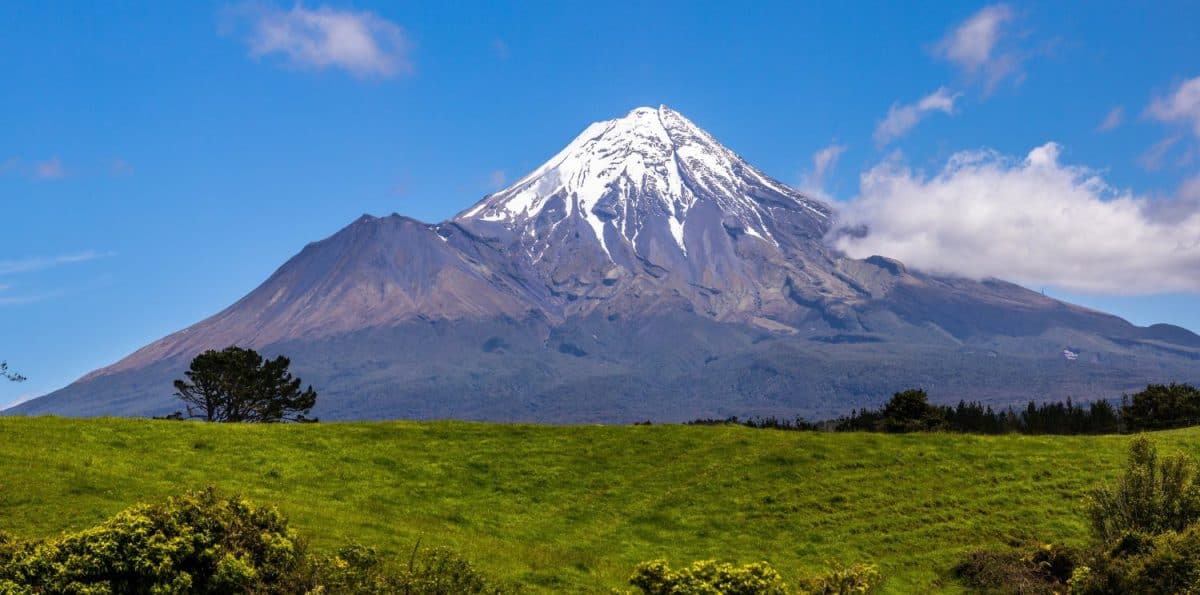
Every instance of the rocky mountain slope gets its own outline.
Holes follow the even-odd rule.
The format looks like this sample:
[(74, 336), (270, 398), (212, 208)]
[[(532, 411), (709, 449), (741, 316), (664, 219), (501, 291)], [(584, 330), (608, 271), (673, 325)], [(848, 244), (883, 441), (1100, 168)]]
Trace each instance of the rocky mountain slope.
[(591, 125), (556, 156), (520, 180), (442, 224), (430, 225), (400, 216), (361, 218), (331, 237), (307, 246), (250, 294), (217, 315), (163, 339), (56, 392), (9, 410), (18, 413), (147, 415), (174, 411), (170, 383), (200, 350), (237, 344), (292, 356), (296, 372), (321, 392), (317, 413), (326, 418), (455, 417), (496, 420), (585, 421), (675, 420), (716, 415), (831, 415), (880, 400), (895, 390), (923, 385), (937, 398), (1013, 402), (1031, 399), (1112, 397), (1150, 381), (1196, 380), (1200, 337), (1176, 326), (1137, 327), (1116, 317), (1056, 301), (1012, 284), (928, 276), (882, 256), (851, 260), (825, 243), (836, 216), (830, 206), (798, 192), (757, 170), (680, 114), (662, 105)]

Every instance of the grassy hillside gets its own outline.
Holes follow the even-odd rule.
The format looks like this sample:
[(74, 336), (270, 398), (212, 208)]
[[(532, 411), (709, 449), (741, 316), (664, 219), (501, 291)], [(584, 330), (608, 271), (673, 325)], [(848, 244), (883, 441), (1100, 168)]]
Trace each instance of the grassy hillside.
[[(737, 561), (767, 560), (787, 575), (822, 567), (827, 560), (876, 562), (888, 578), (887, 591), (958, 590), (947, 572), (970, 548), (1035, 538), (1081, 544), (1088, 536), (1079, 510), (1082, 491), (1117, 474), (1128, 438), (791, 433), (731, 427), (558, 427), (453, 423), (366, 423), (260, 426), (112, 419), (0, 418), (0, 528), (28, 538), (89, 526), (136, 501), (161, 498), (187, 488), (213, 485), (279, 506), (321, 549), (354, 540), (400, 555), (420, 543), (455, 547), (493, 575), (539, 590), (594, 591), (622, 585), (637, 561), (663, 556), (677, 563), (713, 557)], [(1200, 451), (1200, 429), (1155, 434), (1164, 450)]]

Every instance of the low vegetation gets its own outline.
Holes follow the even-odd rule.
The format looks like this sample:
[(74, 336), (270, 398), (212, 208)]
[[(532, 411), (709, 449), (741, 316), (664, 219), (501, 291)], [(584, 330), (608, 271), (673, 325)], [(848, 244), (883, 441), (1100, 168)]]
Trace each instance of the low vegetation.
[[(137, 502), (161, 502), (186, 490), (214, 486), (219, 494), (240, 494), (252, 502), (275, 505), (317, 559), (331, 559), (350, 542), (374, 550), (373, 558), (386, 567), (406, 567), (414, 545), (454, 550), (486, 576), (529, 592), (598, 591), (633, 588), (628, 580), (640, 563), (661, 559), (672, 569), (689, 567), (696, 560), (720, 560), (733, 566), (766, 561), (791, 589), (830, 572), (830, 562), (874, 564), (883, 580), (880, 593), (957, 592), (966, 588), (952, 570), (974, 550), (1009, 551), (1011, 544), (1054, 543), (1057, 547), (1086, 550), (1095, 539), (1081, 497), (1096, 485), (1114, 485), (1131, 439), (1124, 436), (986, 436), (944, 433), (889, 434), (756, 431), (737, 426), (562, 427), (458, 423), (211, 424), (119, 419), (0, 418), (0, 527), (17, 543), (52, 541), (94, 528)], [(1160, 451), (1198, 452), (1200, 429), (1155, 433)]]
[(719, 594), (742, 595), (843, 595), (875, 593), (883, 580), (875, 566), (865, 564), (843, 567), (837, 564), (824, 574), (801, 578), (795, 587), (789, 586), (779, 572), (766, 562), (751, 563), (740, 566), (708, 560), (694, 562), (691, 566), (674, 571), (664, 559), (639, 564), (629, 582), (643, 595), (698, 595)]
[(1200, 426), (1200, 390), (1187, 384), (1149, 385), (1137, 394), (1123, 397), (1120, 409), (1101, 399), (1082, 406), (1069, 399), (1063, 402), (1030, 403), (1023, 409), (995, 409), (982, 403), (961, 401), (955, 406), (931, 404), (925, 390), (912, 389), (896, 393), (882, 408), (856, 410), (846, 417), (813, 423), (798, 417), (793, 420), (772, 417), (741, 420), (737, 417), (692, 420), (689, 425), (742, 425), (753, 428), (804, 431), (874, 432), (897, 433), (922, 432), (952, 432), (996, 435), (1010, 433), (1037, 435), (1099, 435)]
[(1084, 548), (1075, 549), (1052, 545), (1004, 551), (977, 550), (955, 569), (958, 575), (969, 587), (1007, 593), (1070, 593), (1084, 595), (1116, 595), (1128, 593), (1193, 593), (1200, 589), (1200, 484), (1197, 477), (1197, 463), (1191, 455), (1181, 453), (1161, 458), (1156, 447), (1145, 435), (1132, 440), (1124, 473), (1111, 484), (1094, 488), (1085, 500), (1093, 538)]

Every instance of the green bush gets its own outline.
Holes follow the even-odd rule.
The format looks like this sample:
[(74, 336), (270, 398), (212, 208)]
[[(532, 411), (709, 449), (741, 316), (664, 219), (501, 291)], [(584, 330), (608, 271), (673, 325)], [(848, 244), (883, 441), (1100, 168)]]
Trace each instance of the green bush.
[(1200, 486), (1196, 482), (1197, 464), (1193, 459), (1182, 454), (1160, 459), (1153, 443), (1142, 436), (1131, 441), (1126, 469), (1113, 486), (1095, 489), (1087, 498), (1087, 510), (1096, 539), (1088, 554), (1082, 555), (1046, 545), (1031, 554), (992, 552), (976, 552), (956, 568), (956, 574), (967, 586), (978, 590), (1011, 593), (1063, 593), (1099, 595), (1114, 594), (1200, 593)]
[(629, 582), (646, 595), (784, 595), (786, 591), (782, 578), (770, 565), (764, 562), (739, 566), (707, 560), (694, 562), (690, 567), (675, 571), (662, 559), (638, 564)]
[(857, 595), (871, 593), (882, 583), (882, 576), (874, 565), (868, 564), (856, 564), (849, 566), (843, 566), (837, 563), (831, 563), (831, 568), (825, 575), (801, 579), (799, 593), (806, 595)]
[(169, 499), (161, 504), (138, 504), (96, 527), (50, 540), (21, 543), (0, 532), (0, 595), (51, 593), (87, 595), (129, 594), (308, 593), (313, 595), (342, 593), (434, 595), (499, 593), (465, 560), (446, 549), (415, 550), (406, 564), (389, 564), (369, 548), (351, 545), (326, 558), (310, 554), (282, 515), (272, 507), (259, 507), (237, 497), (222, 497), (209, 489)]
[(287, 591), (314, 595), (351, 593), (359, 595), (388, 595), (396, 593), (405, 593), (413, 595), (472, 595), (504, 592), (500, 588), (493, 586), (468, 562), (452, 551), (444, 548), (435, 548), (422, 551), (415, 550), (406, 565), (401, 567), (381, 559), (373, 549), (357, 545), (340, 548), (336, 555), (314, 560), (306, 570), (299, 574), (299, 578), (288, 585)]
[(797, 591), (790, 591), (779, 573), (766, 562), (753, 563), (740, 566), (708, 560), (695, 562), (689, 567), (677, 571), (670, 568), (666, 561), (656, 560), (639, 564), (629, 582), (645, 595), (782, 595), (793, 592), (803, 595), (849, 595), (871, 593), (882, 580), (875, 566), (861, 564), (845, 567), (836, 564), (825, 575), (803, 579)]
[(1132, 532), (1152, 535), (1168, 531), (1180, 532), (1200, 518), (1200, 485), (1196, 481), (1196, 461), (1183, 453), (1160, 459), (1152, 442), (1143, 436), (1132, 440), (1126, 470), (1113, 487), (1104, 487), (1094, 490), (1087, 500), (1088, 513), (1094, 533), (1102, 542), (1110, 543)]
[(296, 571), (303, 559), (303, 548), (283, 517), (274, 508), (258, 507), (238, 498), (221, 498), (210, 489), (173, 498), (164, 503), (136, 505), (94, 528), (52, 540), (4, 546), (7, 552), (0, 561), (0, 578), (31, 592), (104, 594), (111, 593), (224, 593), (257, 590), (278, 583)]
[(1084, 565), (1077, 568), (1070, 582), (1071, 593), (1095, 595), (1134, 593), (1200, 593), (1200, 527), (1194, 526), (1182, 532), (1169, 531), (1156, 535), (1131, 533), (1118, 540), (1111, 549), (1099, 553)]

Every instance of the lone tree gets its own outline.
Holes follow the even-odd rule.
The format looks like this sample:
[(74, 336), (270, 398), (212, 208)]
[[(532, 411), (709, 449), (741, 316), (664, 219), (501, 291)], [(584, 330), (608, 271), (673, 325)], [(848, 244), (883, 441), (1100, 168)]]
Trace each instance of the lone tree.
[(0, 362), (0, 378), (5, 378), (11, 381), (21, 382), (27, 379), (25, 377), (17, 373), (10, 371), (6, 362)]
[(188, 417), (214, 422), (251, 422), (268, 423), (288, 421), (303, 422), (316, 422), (315, 418), (306, 417), (316, 401), (317, 395), (310, 386), (301, 391), (301, 379), (292, 377), (288, 369), (291, 360), (282, 356), (266, 361), (254, 350), (232, 346), (220, 351), (208, 350), (196, 357), (185, 374), (187, 380), (177, 380), (173, 383), (177, 391), (174, 396), (184, 401)]
[(897, 433), (938, 430), (944, 427), (945, 421), (942, 409), (929, 403), (927, 393), (922, 389), (910, 389), (895, 394), (883, 408), (881, 412), (882, 417), (879, 428), (887, 432)]

